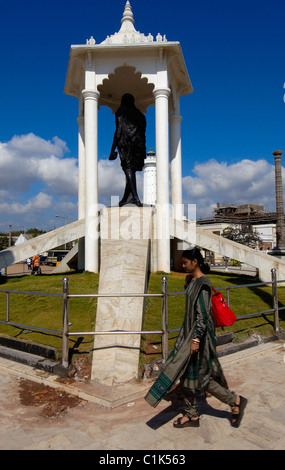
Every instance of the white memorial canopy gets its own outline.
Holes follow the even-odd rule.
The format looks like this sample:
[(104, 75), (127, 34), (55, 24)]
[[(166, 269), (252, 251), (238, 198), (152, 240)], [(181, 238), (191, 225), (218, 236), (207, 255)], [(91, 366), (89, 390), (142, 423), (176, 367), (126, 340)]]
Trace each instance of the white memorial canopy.
[[(129, 1), (126, 2), (119, 32), (109, 36), (98, 45), (93, 36), (83, 45), (72, 45), (71, 48), (65, 87), (65, 93), (79, 99), (79, 218), (86, 218), (85, 251), (85, 269), (94, 272), (99, 271), (98, 238), (94, 232), (96, 207), (98, 202), (98, 109), (102, 106), (107, 106), (115, 113), (119, 106), (123, 93), (132, 93), (135, 99), (136, 106), (144, 113), (149, 106), (155, 105), (155, 144), (157, 159), (157, 223), (160, 231), (163, 235), (158, 244), (158, 269), (166, 272), (170, 271), (169, 203), (175, 208), (174, 216), (182, 220), (181, 122), (179, 98), (193, 92), (179, 41), (169, 41), (159, 33), (155, 37), (141, 33), (135, 29), (133, 14)], [(170, 143), (170, 159), (171, 201), (169, 194), (169, 141)]]

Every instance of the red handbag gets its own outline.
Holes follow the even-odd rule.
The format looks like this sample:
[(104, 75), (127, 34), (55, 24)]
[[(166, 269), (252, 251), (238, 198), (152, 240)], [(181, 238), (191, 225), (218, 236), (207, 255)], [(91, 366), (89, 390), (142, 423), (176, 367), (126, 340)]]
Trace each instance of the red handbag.
[(216, 327), (230, 326), (236, 321), (236, 317), (225, 301), (221, 293), (217, 291), (212, 287), (213, 292), (212, 297), (212, 313), (215, 321)]

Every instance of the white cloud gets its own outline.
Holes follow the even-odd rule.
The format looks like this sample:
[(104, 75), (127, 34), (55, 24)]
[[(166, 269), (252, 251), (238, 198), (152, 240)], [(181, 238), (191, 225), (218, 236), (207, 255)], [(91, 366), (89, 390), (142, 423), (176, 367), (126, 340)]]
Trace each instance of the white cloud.
[[(59, 221), (54, 219), (55, 213), (67, 217), (69, 221), (77, 219), (78, 175), (78, 163), (77, 158), (65, 157), (69, 151), (66, 143), (57, 137), (47, 140), (31, 133), (26, 135), (14, 136), (10, 141), (0, 144), (0, 223), (1, 229), (5, 230), (8, 224), (21, 224), (27, 228), (31, 225), (47, 229)], [(101, 203), (107, 206), (111, 204), (111, 196), (122, 197), (125, 186), (125, 179), (118, 156), (117, 161), (112, 161), (100, 159), (98, 163), (99, 196)], [(143, 181), (141, 171), (137, 176), (138, 191), (142, 191)]]
[(73, 158), (60, 159), (51, 154), (49, 157), (38, 160), (32, 158), (31, 162), (36, 169), (36, 175), (37, 179), (47, 186), (53, 194), (59, 194), (76, 196), (78, 191), (77, 187), (78, 185), (78, 175), (77, 160)]
[(15, 136), (7, 143), (0, 143), (0, 185), (1, 189), (8, 189), (17, 192), (28, 191), (33, 183), (40, 183), (58, 194), (72, 194), (76, 194), (77, 190), (77, 174), (76, 159), (72, 158), (62, 158), (68, 151), (67, 144), (57, 137), (53, 137), (52, 141), (47, 141), (31, 133), (27, 135)]
[(120, 195), (124, 189), (125, 183), (124, 174), (122, 170), (120, 165), (120, 161), (119, 156), (115, 161), (103, 160), (99, 160), (98, 167), (99, 195), (104, 199), (108, 198), (112, 195)]
[[(6, 229), (9, 223), (21, 224), (28, 228), (32, 226), (47, 229), (57, 213), (65, 217), (70, 221), (77, 219), (78, 170), (77, 158), (65, 156), (69, 151), (66, 143), (57, 137), (47, 141), (31, 133), (23, 136), (15, 136), (8, 142), (0, 144), (0, 230)], [(256, 161), (243, 159), (235, 163), (220, 163), (213, 159), (204, 162), (195, 164), (191, 174), (183, 178), (184, 204), (197, 204), (197, 217), (211, 217), (217, 202), (228, 204), (256, 203), (264, 205), (266, 210), (275, 210), (275, 167), (263, 159)], [(109, 206), (111, 202), (111, 196), (122, 197), (125, 186), (125, 178), (118, 158), (114, 161), (100, 159), (98, 163), (99, 195), (100, 203)], [(142, 199), (143, 177), (143, 172), (136, 172), (138, 192)], [(283, 179), (285, 183), (285, 174)]]
[[(111, 205), (111, 196), (118, 196), (120, 200), (123, 195), (125, 187), (125, 176), (120, 164), (119, 155), (116, 160), (112, 161), (106, 160), (99, 160), (98, 164), (98, 168), (99, 192), (100, 202), (105, 205)], [(143, 172), (137, 172), (136, 177), (138, 194), (142, 194), (143, 182)]]
[(48, 195), (41, 192), (34, 197), (30, 198), (27, 202), (23, 203), (16, 202), (8, 203), (6, 202), (0, 203), (0, 213), (8, 214), (23, 215), (31, 212), (37, 211), (41, 211), (50, 208), (52, 205), (52, 196)]
[(48, 229), (47, 222), (55, 211), (65, 209), (64, 215), (70, 216), (71, 221), (77, 217), (77, 203), (78, 171), (76, 158), (65, 158), (69, 151), (66, 143), (57, 137), (46, 140), (31, 133), (26, 135), (14, 136), (10, 141), (0, 144), (0, 211), (1, 229), (5, 229), (8, 224), (21, 224), (27, 228), (31, 226)]
[(61, 157), (69, 151), (67, 146), (65, 142), (58, 138), (57, 136), (53, 137), (51, 141), (48, 141), (32, 133), (25, 135), (15, 135), (8, 144), (10, 149), (12, 149), (16, 154), (17, 152), (21, 155), (27, 154), (30, 157), (36, 156), (37, 158), (46, 157), (46, 155), (54, 155), (57, 157)]
[(218, 201), (223, 204), (243, 204), (247, 203), (260, 204), (265, 206), (265, 210), (275, 210), (275, 173), (274, 166), (262, 159), (255, 161), (244, 159), (236, 163), (220, 163), (212, 159), (209, 161), (195, 165), (193, 171), (193, 176), (187, 176), (183, 178), (183, 186), (186, 202), (197, 205), (197, 217), (208, 217), (213, 215), (213, 209)]

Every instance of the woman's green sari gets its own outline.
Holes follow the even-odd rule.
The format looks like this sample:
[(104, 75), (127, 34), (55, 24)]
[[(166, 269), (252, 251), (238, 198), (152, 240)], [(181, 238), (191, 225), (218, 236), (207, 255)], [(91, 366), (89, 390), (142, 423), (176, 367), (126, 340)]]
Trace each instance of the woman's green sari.
[[(154, 408), (174, 386), (179, 379), (183, 382), (183, 386), (193, 391), (205, 391), (211, 377), (220, 384), (227, 388), (227, 384), (216, 352), (216, 341), (214, 320), (212, 314), (211, 305), (212, 287), (210, 281), (205, 275), (190, 282), (186, 290), (186, 304), (184, 320), (174, 347), (168, 358), (160, 375), (145, 397), (146, 401)], [(190, 356), (191, 339), (197, 337), (200, 339), (200, 343), (199, 352)]]

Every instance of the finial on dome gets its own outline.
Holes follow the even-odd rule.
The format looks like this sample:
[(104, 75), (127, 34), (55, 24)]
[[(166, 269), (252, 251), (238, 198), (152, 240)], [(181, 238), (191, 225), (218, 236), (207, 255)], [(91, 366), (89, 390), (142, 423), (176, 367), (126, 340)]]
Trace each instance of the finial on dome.
[[(148, 44), (153, 42), (153, 37), (150, 33), (146, 36), (135, 29), (134, 25), (135, 21), (134, 21), (132, 9), (129, 0), (127, 0), (124, 9), (123, 16), (121, 20), (121, 26), (120, 30), (112, 35), (107, 37), (101, 44), (122, 44), (126, 45), (131, 44), (131, 45), (136, 44), (148, 43)], [(165, 36), (158, 35), (157, 42), (166, 42)]]
[(124, 10), (123, 17), (121, 20), (122, 25), (124, 23), (122, 22), (129, 21), (133, 24), (134, 24), (133, 14), (131, 6), (129, 0), (127, 0)]

